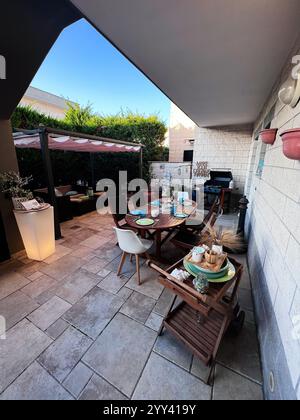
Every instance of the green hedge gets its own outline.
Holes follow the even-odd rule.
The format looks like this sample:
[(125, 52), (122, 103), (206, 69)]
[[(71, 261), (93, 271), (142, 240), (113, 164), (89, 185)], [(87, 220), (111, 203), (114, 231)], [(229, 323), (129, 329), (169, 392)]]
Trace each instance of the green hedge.
[[(167, 126), (156, 116), (147, 117), (131, 113), (121, 113), (115, 116), (99, 116), (94, 114), (90, 105), (85, 107), (75, 106), (70, 104), (69, 109), (64, 120), (58, 120), (47, 116), (27, 107), (18, 107), (12, 117), (12, 124), (14, 128), (32, 129), (36, 128), (41, 124), (55, 128), (100, 136), (110, 138), (144, 144), (144, 177), (148, 182), (150, 177), (148, 161), (163, 160), (168, 160), (168, 150), (163, 145)], [(86, 153), (75, 153), (56, 151), (51, 151), (56, 186), (82, 179), (91, 180), (90, 166), (90, 156)], [(139, 164), (138, 155), (134, 154), (117, 154), (104, 153), (95, 155), (95, 171), (96, 179), (105, 178), (118, 179), (118, 171), (127, 169), (129, 180), (139, 176), (138, 168)], [(45, 184), (40, 156), (40, 151), (19, 149), (17, 150), (21, 174), (25, 176), (32, 174), (35, 180), (34, 188)]]

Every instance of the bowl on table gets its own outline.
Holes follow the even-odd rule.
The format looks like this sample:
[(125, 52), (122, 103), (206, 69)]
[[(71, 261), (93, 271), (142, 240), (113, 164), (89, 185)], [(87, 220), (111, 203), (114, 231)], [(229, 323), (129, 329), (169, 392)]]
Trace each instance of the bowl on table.
[(226, 282), (230, 280), (234, 277), (236, 271), (234, 265), (227, 259), (224, 263), (220, 271), (216, 272), (200, 267), (201, 266), (190, 261), (189, 256), (184, 259), (184, 266), (187, 271), (196, 278), (199, 274), (204, 274), (210, 282)]
[(147, 214), (146, 210), (133, 210), (129, 213), (133, 216), (146, 217), (147, 215)]

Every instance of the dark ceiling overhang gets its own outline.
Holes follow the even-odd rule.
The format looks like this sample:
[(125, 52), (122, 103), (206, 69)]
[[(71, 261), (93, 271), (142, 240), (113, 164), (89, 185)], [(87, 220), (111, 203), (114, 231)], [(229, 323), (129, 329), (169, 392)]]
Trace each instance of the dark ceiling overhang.
[(6, 0), (1, 2), (0, 15), (0, 55), (4, 57), (6, 62), (6, 80), (0, 80), (0, 119), (9, 119), (23, 96), (46, 56), (63, 29), (73, 23), (81, 17), (73, 6), (68, 2), (64, 0)]
[(299, 36), (300, 30), (300, 0), (70, 0), (94, 26), (179, 107), (198, 125), (210, 127), (224, 125), (248, 124), (255, 121)]

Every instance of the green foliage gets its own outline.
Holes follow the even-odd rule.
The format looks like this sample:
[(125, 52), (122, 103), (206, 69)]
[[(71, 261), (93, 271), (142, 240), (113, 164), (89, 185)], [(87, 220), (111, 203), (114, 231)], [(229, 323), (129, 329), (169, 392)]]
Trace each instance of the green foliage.
[(100, 117), (96, 118), (97, 131), (97, 135), (114, 139), (125, 140), (136, 143), (142, 144), (146, 147), (143, 150), (144, 169), (143, 167), (144, 176), (146, 180), (149, 181), (149, 162), (152, 161), (162, 160), (164, 157), (164, 149), (163, 144), (165, 139), (166, 129), (165, 124), (161, 122), (157, 116), (151, 116), (147, 117), (130, 113), (122, 113), (116, 116)]
[(65, 117), (65, 121), (70, 127), (73, 131), (77, 131), (88, 130), (88, 126), (89, 126), (93, 117), (92, 107), (91, 104), (86, 105), (88, 106), (82, 107), (77, 104), (73, 104), (69, 102), (68, 105), (69, 108), (67, 112)]
[(18, 106), (12, 116), (11, 120), (13, 128), (18, 129), (29, 129), (27, 130), (35, 129), (42, 125), (54, 128), (63, 129), (67, 130), (69, 128), (68, 124), (64, 121), (58, 120), (50, 117), (42, 113), (36, 111), (28, 106)]
[(29, 177), (22, 178), (18, 173), (11, 171), (9, 172), (0, 173), (0, 192), (4, 193), (10, 198), (23, 198), (32, 199), (34, 195), (28, 190), (23, 187), (28, 185), (32, 179)]
[(163, 147), (162, 156), (161, 162), (162, 161), (164, 161), (168, 162), (169, 160), (169, 148), (167, 147)]
[[(70, 104), (64, 120), (57, 120), (46, 116), (26, 107), (18, 107), (12, 118), (13, 128), (33, 129), (42, 124), (50, 127), (96, 135), (100, 137), (116, 139), (146, 145), (143, 151), (144, 167), (144, 177), (148, 182), (150, 177), (149, 166), (149, 161), (167, 160), (168, 150), (164, 146), (166, 126), (156, 115), (146, 116), (135, 114), (128, 112), (110, 116), (101, 116), (94, 113), (90, 104), (84, 107), (77, 105)], [(117, 175), (119, 170), (129, 170), (129, 178), (138, 176), (138, 156), (131, 154), (110, 154), (104, 153), (96, 155), (95, 167), (98, 178), (105, 177), (114, 179)], [(69, 182), (79, 179), (88, 179), (89, 154), (75, 154), (59, 152), (53, 152), (51, 156), (54, 160), (56, 184), (59, 180), (57, 175), (60, 171), (62, 177), (69, 177)], [(19, 150), (18, 155), (21, 161), (23, 170), (27, 173), (25, 165), (28, 165), (29, 153), (32, 157), (33, 167), (37, 160), (35, 152)], [(110, 176), (113, 172), (114, 177)]]

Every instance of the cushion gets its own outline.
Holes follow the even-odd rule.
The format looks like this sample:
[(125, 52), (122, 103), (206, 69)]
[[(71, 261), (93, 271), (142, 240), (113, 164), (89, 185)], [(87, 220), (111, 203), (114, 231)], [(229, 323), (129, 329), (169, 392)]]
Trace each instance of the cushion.
[(76, 191), (70, 191), (66, 193), (65, 196), (73, 196), (78, 195), (78, 192)]
[(64, 186), (60, 186), (56, 188), (64, 195), (68, 192), (72, 190), (72, 186), (71, 185), (68, 185)]
[(55, 193), (56, 197), (63, 197), (63, 195), (56, 187), (55, 189)]
[(81, 198), (85, 196), (84, 194), (78, 194), (71, 196), (71, 199), (76, 198), (80, 199)]

